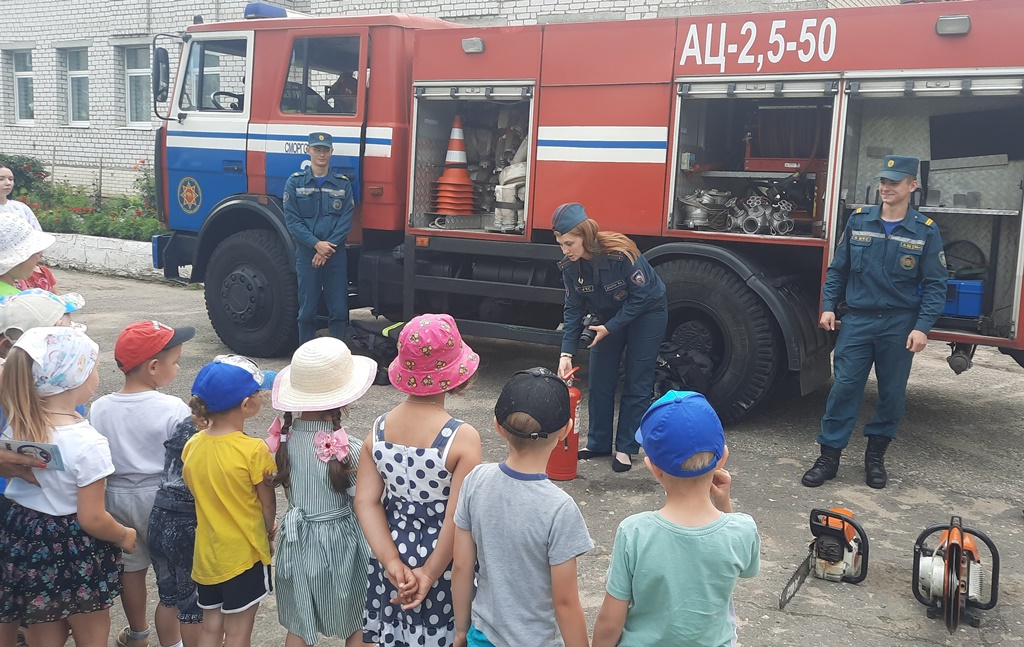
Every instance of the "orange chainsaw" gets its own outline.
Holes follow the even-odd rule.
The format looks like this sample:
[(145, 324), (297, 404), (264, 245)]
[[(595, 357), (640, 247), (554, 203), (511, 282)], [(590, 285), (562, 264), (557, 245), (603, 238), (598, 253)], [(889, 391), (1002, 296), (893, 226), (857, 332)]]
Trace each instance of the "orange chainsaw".
[(869, 551), (868, 539), (862, 527), (853, 520), (853, 512), (843, 508), (832, 508), (828, 510), (815, 509), (810, 512), (810, 530), (814, 538), (808, 548), (808, 554), (779, 595), (779, 610), (785, 607), (812, 572), (818, 578), (835, 582), (861, 583), (867, 575)]
[[(950, 635), (956, 631), (963, 617), (974, 627), (980, 626), (981, 618), (971, 610), (989, 610), (995, 607), (998, 598), (999, 555), (995, 545), (987, 535), (975, 529), (963, 527), (961, 517), (953, 516), (949, 524), (929, 527), (920, 534), (914, 546), (914, 570), (912, 578), (913, 591), (917, 600), (928, 607), (927, 615), (930, 619), (941, 616)], [(977, 539), (986, 545), (991, 561), (991, 571), (987, 598), (981, 598), (985, 576)], [(938, 543), (933, 550), (924, 542), (932, 535), (940, 532)]]

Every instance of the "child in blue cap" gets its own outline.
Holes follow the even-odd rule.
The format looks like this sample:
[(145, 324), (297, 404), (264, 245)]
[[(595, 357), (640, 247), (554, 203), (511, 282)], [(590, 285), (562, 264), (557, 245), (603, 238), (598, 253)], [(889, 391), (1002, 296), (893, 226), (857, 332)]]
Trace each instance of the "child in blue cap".
[(200, 644), (249, 645), (259, 602), (271, 592), (270, 564), (276, 512), (276, 500), (273, 485), (267, 477), (276, 471), (276, 464), (265, 442), (242, 433), (244, 421), (257, 415), (263, 405), (260, 391), (272, 388), (275, 373), (260, 370), (253, 361), (237, 355), (223, 355), (203, 367), (195, 377), (190, 404), (198, 432), (187, 441), (182, 452), (183, 478), (194, 497), (197, 521), (192, 576), (198, 587), (198, 604), (204, 611)]
[(723, 467), (728, 455), (721, 421), (702, 394), (671, 390), (647, 409), (635, 437), (647, 454), (645, 465), (667, 493), (663, 508), (627, 517), (617, 529), (606, 585), (607, 593), (594, 628), (593, 647), (631, 647), (659, 645), (715, 647), (736, 644), (736, 622), (732, 599), (738, 577), (750, 578), (758, 574), (760, 540), (754, 520), (746, 514), (733, 512), (729, 493), (732, 478)]

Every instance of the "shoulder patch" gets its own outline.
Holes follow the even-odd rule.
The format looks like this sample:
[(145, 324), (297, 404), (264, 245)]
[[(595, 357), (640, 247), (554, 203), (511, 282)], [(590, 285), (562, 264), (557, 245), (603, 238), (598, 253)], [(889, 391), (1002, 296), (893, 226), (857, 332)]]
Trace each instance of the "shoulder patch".
[(929, 218), (927, 218), (925, 222), (925, 226), (930, 226), (934, 224), (934, 223), (933, 219)]
[(569, 265), (572, 261), (570, 261), (567, 257), (563, 257), (563, 259), (558, 262), (557, 265), (559, 269), (563, 269)]
[(611, 251), (606, 254), (606, 256), (612, 259), (618, 260), (622, 260), (626, 258), (626, 256), (623, 252), (619, 251)]
[(858, 207), (854, 213), (856, 213), (858, 214), (863, 212), (863, 207)]
[(644, 286), (647, 282), (647, 278), (645, 274), (642, 269), (637, 269), (631, 274), (630, 278), (633, 283), (638, 286)]

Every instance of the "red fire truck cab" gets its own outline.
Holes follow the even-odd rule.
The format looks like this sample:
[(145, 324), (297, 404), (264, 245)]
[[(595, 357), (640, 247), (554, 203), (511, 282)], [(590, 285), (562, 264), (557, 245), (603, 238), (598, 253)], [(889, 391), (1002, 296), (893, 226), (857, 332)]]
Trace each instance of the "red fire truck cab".
[[(560, 202), (580, 201), (604, 229), (629, 234), (656, 268), (668, 289), (671, 318), (665, 338), (712, 359), (710, 398), (725, 420), (736, 420), (765, 399), (784, 378), (795, 378), (804, 394), (829, 379), (832, 338), (817, 328), (821, 284), (839, 233), (850, 212), (877, 202), (875, 174), (887, 154), (914, 155), (923, 160), (914, 206), (940, 224), (951, 277), (947, 308), (930, 337), (951, 343), (953, 370), (967, 370), (976, 345), (995, 346), (1019, 359), (1024, 347), (1019, 331), (1022, 303), (1021, 191), (1024, 174), (1024, 77), (1016, 29), (1024, 14), (1018, 0), (966, 1), (836, 10), (496, 28), (468, 28), (420, 17), (277, 18), (190, 26), (173, 87), (158, 50), (154, 89), (168, 91), (171, 107), (157, 140), (162, 205), (170, 233), (154, 239), (154, 261), (170, 278), (191, 264), (191, 281), (204, 281), (209, 316), (222, 340), (238, 353), (280, 355), (294, 343), (295, 289), (292, 245), (283, 224), (280, 197), (285, 178), (303, 165), (305, 135), (312, 130), (330, 131), (336, 143), (332, 166), (350, 175), (357, 192), (357, 224), (349, 240), (352, 288), (358, 304), (397, 322), (427, 310), (451, 312), (466, 333), (557, 344), (563, 295), (549, 215)], [(455, 118), (461, 120), (470, 180), (460, 190), (471, 202), (455, 204), (444, 174)]]

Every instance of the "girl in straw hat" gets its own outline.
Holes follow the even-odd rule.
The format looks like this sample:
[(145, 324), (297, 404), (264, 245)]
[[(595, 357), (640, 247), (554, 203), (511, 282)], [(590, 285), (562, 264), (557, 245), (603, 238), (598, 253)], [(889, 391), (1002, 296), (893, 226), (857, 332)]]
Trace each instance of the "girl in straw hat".
[[(63, 469), (34, 469), (37, 486), (18, 478), (11, 480), (5, 495), (14, 502), (0, 519), (0, 546), (4, 547), (0, 593), (0, 644), (13, 646), (20, 621), (28, 625), (28, 641), (33, 645), (64, 645), (69, 627), (79, 647), (106, 647), (110, 628), (109, 608), (121, 591), (121, 554), (135, 550), (136, 531), (117, 522), (106, 510), (104, 502), (105, 480), (114, 470), (107, 441), (74, 408), (89, 401), (99, 382), (97, 368), (98, 346), (81, 331), (65, 327), (35, 327), (22, 334), (9, 354), (0, 383), (0, 403), (10, 420), (0, 435), (3, 439), (58, 446)], [(39, 452), (41, 460), (56, 461), (56, 455)]]
[(288, 631), (286, 647), (316, 645), (319, 635), (343, 638), (347, 647), (361, 645), (362, 610), (365, 598), (369, 552), (351, 505), (362, 441), (351, 437), (341, 425), (341, 415), (371, 387), (378, 365), (370, 358), (354, 356), (343, 342), (330, 336), (308, 341), (297, 349), (290, 364), (277, 375), (272, 396), (274, 408), (284, 412), (283, 421), (277, 419), (269, 432), (268, 444), (275, 453), (278, 467), (277, 482), (285, 486), (290, 506), (280, 525), (276, 564), (276, 581), (279, 621)]
[(359, 520), (375, 557), (371, 559), (364, 625), (364, 641), (386, 647), (401, 645), (446, 647), (454, 643), (455, 628), (451, 596), (451, 569), (455, 531), (453, 518), (463, 478), (481, 461), (481, 439), (476, 429), (452, 417), (445, 409), (445, 394), (464, 391), (479, 365), (479, 357), (463, 341), (450, 315), (425, 314), (411, 320), (401, 331), (398, 356), (389, 367), (390, 382), (409, 397), (395, 408), (378, 418), (362, 450), (355, 505)]

